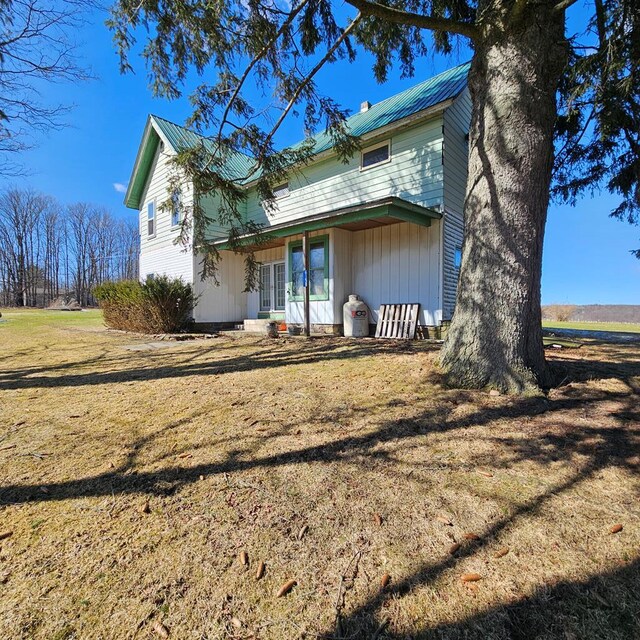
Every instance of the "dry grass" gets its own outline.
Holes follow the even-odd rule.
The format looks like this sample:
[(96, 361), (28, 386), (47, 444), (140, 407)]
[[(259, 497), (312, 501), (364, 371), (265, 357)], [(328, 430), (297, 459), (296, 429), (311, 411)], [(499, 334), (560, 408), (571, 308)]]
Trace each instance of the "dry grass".
[[(640, 636), (640, 485), (640, 345), (593, 345), (551, 354), (567, 383), (544, 398), (512, 398), (443, 388), (434, 372), (436, 347), (426, 343), (401, 345), (371, 341), (229, 338), (176, 344), (167, 349), (131, 352), (123, 347), (145, 340), (102, 330), (98, 314), (8, 314), (0, 329), (0, 530), (14, 533), (0, 543), (0, 638), (159, 638), (152, 625), (161, 621), (173, 638), (455, 638), (626, 639)], [(275, 592), (290, 578), (298, 582), (288, 595), (275, 599)], [(464, 573), (479, 573), (479, 582), (462, 583)], [(258, 562), (267, 562), (263, 579), (254, 578)], [(238, 559), (242, 550), (248, 552), (249, 569)], [(608, 534), (616, 522), (625, 526), (620, 533)], [(379, 586), (384, 573), (391, 575), (387, 588)], [(454, 542), (461, 545), (455, 556), (447, 553)]]

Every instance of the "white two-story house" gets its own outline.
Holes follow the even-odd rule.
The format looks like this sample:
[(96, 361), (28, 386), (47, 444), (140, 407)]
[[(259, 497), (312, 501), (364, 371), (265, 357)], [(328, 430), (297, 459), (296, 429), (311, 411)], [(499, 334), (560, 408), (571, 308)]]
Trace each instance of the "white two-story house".
[[(470, 101), (467, 85), (468, 64), (447, 71), (374, 105), (365, 104), (347, 122), (352, 133), (360, 137), (362, 150), (345, 165), (333, 153), (328, 136), (317, 135), (313, 162), (292, 174), (289, 180), (273, 189), (277, 196), (275, 211), (265, 211), (250, 180), (245, 185), (244, 216), (261, 224), (270, 241), (255, 253), (260, 265), (260, 290), (244, 293), (244, 257), (225, 249), (224, 233), (219, 229), (211, 231), (223, 253), (219, 266), (219, 285), (200, 278), (198, 250), (177, 244), (182, 207), (159, 209), (169, 198), (170, 160), (173, 154), (200, 141), (197, 134), (153, 115), (148, 118), (124, 203), (139, 212), (141, 241), (140, 272), (142, 278), (152, 274), (176, 275), (193, 284), (198, 301), (193, 313), (196, 324), (204, 326), (231, 326), (250, 320), (271, 318), (295, 325), (303, 322), (302, 233), (309, 231), (310, 322), (315, 330), (340, 331), (344, 304), (350, 293), (358, 294), (371, 309), (374, 323), (381, 303), (421, 303), (419, 323), (423, 329), (437, 327), (451, 318), (454, 306), (463, 233), (463, 206), (466, 187)], [(248, 170), (252, 160), (240, 158), (236, 171)], [(183, 190), (183, 205), (194, 196), (192, 189)], [(207, 196), (201, 200), (204, 206), (215, 208), (215, 200)]]

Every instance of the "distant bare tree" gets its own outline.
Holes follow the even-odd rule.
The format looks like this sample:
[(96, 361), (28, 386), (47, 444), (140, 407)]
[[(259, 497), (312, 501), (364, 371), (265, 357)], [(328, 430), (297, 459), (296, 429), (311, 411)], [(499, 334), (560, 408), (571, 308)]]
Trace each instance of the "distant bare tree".
[(76, 57), (74, 36), (83, 21), (83, 12), (94, 3), (89, 0), (0, 0), (0, 174), (13, 175), (20, 172), (20, 165), (15, 159), (16, 153), (33, 146), (35, 133), (61, 126), (62, 118), (69, 109), (69, 105), (47, 103), (43, 99), (40, 91), (43, 82), (79, 81), (89, 78), (87, 71), (79, 63)]
[(14, 304), (21, 306), (32, 306), (36, 304), (38, 281), (41, 274), (38, 266), (42, 246), (41, 239), (41, 221), (44, 214), (52, 204), (52, 200), (31, 190), (9, 189), (0, 195), (0, 247), (8, 282), (8, 290)]
[(568, 322), (572, 317), (577, 308), (576, 305), (563, 304), (546, 305), (543, 310), (544, 317), (553, 320), (561, 322)]
[(82, 306), (94, 304), (92, 291), (95, 286), (109, 280), (136, 279), (137, 273), (139, 238), (137, 222), (116, 219), (108, 210), (85, 203), (78, 203), (62, 209), (54, 199), (32, 191), (12, 188), (0, 193), (0, 303), (4, 305), (33, 306), (45, 306), (61, 295), (73, 295)]

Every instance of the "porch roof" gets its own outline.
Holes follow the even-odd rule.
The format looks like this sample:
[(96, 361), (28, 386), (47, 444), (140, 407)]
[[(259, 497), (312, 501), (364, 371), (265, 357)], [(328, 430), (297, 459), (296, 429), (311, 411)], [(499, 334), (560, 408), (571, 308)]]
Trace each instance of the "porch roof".
[[(397, 197), (388, 197), (382, 199), (366, 202), (308, 216), (304, 218), (269, 226), (255, 234), (248, 234), (239, 238), (239, 244), (247, 248), (252, 247), (263, 249), (283, 245), (286, 237), (309, 231), (314, 231), (335, 227), (352, 231), (356, 231), (403, 222), (408, 222), (426, 227), (430, 226), (433, 219), (440, 219), (443, 215), (436, 210), (418, 205)], [(213, 243), (219, 250), (232, 249), (227, 238), (221, 238)]]

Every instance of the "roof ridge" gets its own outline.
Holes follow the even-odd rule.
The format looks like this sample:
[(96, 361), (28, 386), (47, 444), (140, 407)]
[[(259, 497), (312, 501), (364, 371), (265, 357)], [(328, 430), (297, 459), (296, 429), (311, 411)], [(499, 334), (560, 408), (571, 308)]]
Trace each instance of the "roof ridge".
[[(412, 86), (405, 89), (371, 105), (368, 111), (375, 109), (385, 104), (397, 99), (405, 94), (416, 92), (427, 84), (436, 84), (444, 76), (449, 75), (462, 68), (469, 65), (471, 61), (468, 61), (447, 69), (446, 69), (435, 75), (425, 79)], [(179, 124), (160, 116), (150, 113), (150, 117), (156, 118), (181, 129), (206, 141), (211, 142), (210, 138), (198, 132), (191, 128)], [(363, 113), (358, 111), (345, 118), (347, 122)], [(254, 157), (245, 152), (236, 150), (236, 152), (254, 161)], [(313, 133), (312, 138), (326, 134), (326, 130)], [(299, 145), (302, 141), (287, 146), (292, 147)]]
[[(384, 104), (384, 103), (395, 100), (404, 94), (417, 90), (428, 83), (436, 83), (441, 77), (452, 73), (470, 64), (470, 60), (466, 62), (444, 70), (433, 76), (427, 78), (410, 87), (406, 88), (399, 92), (385, 98), (378, 102), (371, 104), (369, 110)], [(356, 112), (347, 118), (348, 119), (359, 114), (360, 112)]]

